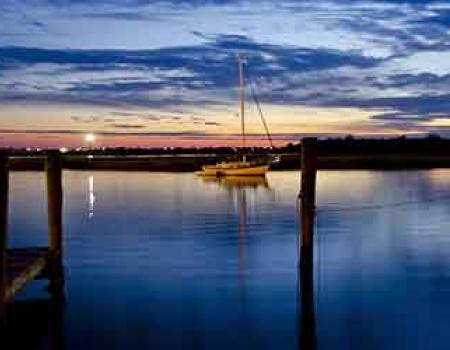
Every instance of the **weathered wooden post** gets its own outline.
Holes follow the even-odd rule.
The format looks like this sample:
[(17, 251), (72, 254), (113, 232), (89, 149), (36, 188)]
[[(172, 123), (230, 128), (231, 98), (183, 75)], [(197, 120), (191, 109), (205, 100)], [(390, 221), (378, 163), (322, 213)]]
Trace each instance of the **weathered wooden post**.
[(48, 262), (50, 285), (50, 290), (52, 294), (61, 295), (64, 284), (64, 277), (62, 260), (63, 256), (63, 243), (62, 239), (63, 235), (62, 215), (63, 203), (62, 174), (62, 170), (61, 159), (58, 151), (49, 151), (46, 162), (47, 190), (48, 214), (48, 229), (49, 251), (49, 264)]
[(315, 206), (316, 181), (317, 163), (317, 138), (304, 138), (302, 141), (302, 174), (300, 198), (301, 198), (301, 226), (299, 275), (301, 308), (301, 327), (300, 331), (301, 337), (300, 345), (301, 349), (306, 349), (310, 350), (315, 349), (316, 345), (315, 336), (315, 317), (314, 294), (313, 238), (314, 234)]
[(0, 326), (3, 326), (6, 320), (6, 297), (7, 277), (7, 273), (6, 269), (7, 265), (7, 253), (6, 249), (7, 245), (8, 217), (8, 202), (9, 180), (8, 160), (6, 154), (2, 153), (0, 155)]
[(312, 246), (313, 241), (314, 229), (315, 200), (316, 188), (317, 156), (317, 138), (304, 138), (302, 141), (302, 152), (301, 161), (302, 165), (301, 184), (301, 190), (300, 194), (301, 200), (301, 248)]

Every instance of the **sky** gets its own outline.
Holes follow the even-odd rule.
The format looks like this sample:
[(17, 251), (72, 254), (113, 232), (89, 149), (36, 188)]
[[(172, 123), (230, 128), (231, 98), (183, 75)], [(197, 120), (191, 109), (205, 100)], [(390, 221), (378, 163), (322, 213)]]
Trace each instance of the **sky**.
[(305, 136), (337, 137), (351, 134), (362, 137), (387, 137), (397, 135), (419, 136), (433, 133), (450, 137), (450, 1), (416, 0), (303, 0), (227, 0), (0, 0), (0, 146), (27, 147), (76, 147), (86, 145), (85, 134), (94, 132), (96, 146), (131, 146), (136, 147), (241, 145), (238, 103), (238, 75), (236, 55), (245, 57), (246, 94), (246, 127), (248, 145), (267, 145), (263, 126), (251, 97), (251, 87), (256, 93), (275, 142), (279, 144), (296, 141)]

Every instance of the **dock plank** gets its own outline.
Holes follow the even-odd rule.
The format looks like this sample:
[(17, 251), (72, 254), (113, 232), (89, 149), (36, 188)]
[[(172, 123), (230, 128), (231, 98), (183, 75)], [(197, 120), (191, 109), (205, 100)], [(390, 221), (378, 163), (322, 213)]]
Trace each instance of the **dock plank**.
[(21, 289), (28, 283), (40, 276), (47, 268), (48, 258), (49, 255), (48, 248), (34, 248), (7, 249), (7, 264), (6, 271), (7, 281), (5, 299), (7, 301), (11, 300), (17, 292)]

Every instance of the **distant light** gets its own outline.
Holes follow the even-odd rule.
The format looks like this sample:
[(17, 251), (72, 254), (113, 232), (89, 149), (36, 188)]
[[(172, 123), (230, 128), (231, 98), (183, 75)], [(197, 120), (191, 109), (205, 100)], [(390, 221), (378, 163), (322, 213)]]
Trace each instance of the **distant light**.
[(85, 140), (87, 143), (91, 143), (95, 142), (96, 138), (96, 135), (92, 133), (89, 133), (85, 135)]
[(68, 148), (64, 147), (62, 147), (59, 149), (60, 153), (67, 153), (68, 152)]
[(95, 157), (92, 155), (87, 155), (87, 159), (92, 159)]

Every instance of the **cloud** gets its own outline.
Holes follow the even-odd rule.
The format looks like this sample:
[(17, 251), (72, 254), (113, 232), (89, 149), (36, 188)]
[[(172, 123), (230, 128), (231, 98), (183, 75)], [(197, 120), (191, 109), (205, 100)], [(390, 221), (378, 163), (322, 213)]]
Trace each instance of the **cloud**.
[(417, 23), (421, 24), (430, 25), (438, 25), (447, 28), (450, 26), (450, 9), (446, 8), (445, 9), (441, 9), (437, 8), (439, 9), (434, 9), (432, 14), (428, 16), (417, 21)]
[(431, 121), (439, 119), (445, 119), (450, 118), (450, 112), (446, 114), (436, 113), (422, 114), (418, 114), (402, 112), (392, 112), (388, 113), (376, 114), (371, 117), (372, 119), (377, 120), (387, 121), (400, 123), (409, 122), (420, 122)]
[(355, 101), (340, 101), (340, 106), (349, 105), (367, 108), (391, 108), (406, 112), (414, 112), (423, 115), (433, 113), (445, 113), (450, 111), (450, 94), (446, 94), (442, 95), (424, 95), (418, 96), (396, 97), (389, 97), (377, 98)]
[[(361, 11), (361, 16), (347, 16), (343, 18), (338, 18), (334, 20), (336, 28), (344, 28), (363, 37), (370, 43), (378, 44), (390, 50), (391, 56), (404, 57), (417, 52), (430, 50), (439, 51), (448, 50), (450, 47), (450, 34), (448, 27), (450, 21), (450, 17), (448, 9), (443, 9), (426, 6), (432, 4), (441, 4), (441, 2), (435, 1), (396, 1), (390, 2), (386, 1), (372, 2), (386, 5), (375, 8), (370, 8), (365, 11)], [(391, 7), (393, 2), (404, 6)]]
[(74, 70), (83, 70), (92, 68), (105, 69), (116, 69), (121, 65), (136, 68), (187, 69), (196, 73), (203, 73), (208, 70), (212, 73), (220, 68), (221, 77), (230, 71), (235, 72), (234, 64), (237, 52), (247, 56), (255, 72), (264, 72), (267, 76), (280, 69), (302, 71), (328, 69), (343, 66), (370, 67), (380, 63), (378, 59), (364, 56), (357, 52), (345, 52), (327, 49), (314, 49), (259, 43), (247, 37), (240, 35), (219, 35), (210, 37), (210, 41), (203, 45), (165, 48), (154, 50), (56, 50), (20, 47), (0, 47), (0, 55), (4, 69), (11, 68), (27, 64), (46, 64), (71, 65)]
[(140, 13), (130, 12), (104, 12), (102, 13), (90, 13), (82, 14), (81, 16), (86, 18), (101, 19), (119, 20), (134, 21), (141, 21), (156, 20), (161, 19), (156, 15), (149, 15)]
[(101, 118), (97, 116), (87, 116), (89, 117), (83, 116), (71, 116), (70, 118), (74, 121), (79, 123), (88, 124), (96, 122), (100, 120)]
[(377, 87), (381, 89), (394, 88), (398, 88), (423, 87), (429, 90), (431, 89), (435, 91), (443, 91), (447, 90), (450, 91), (450, 74), (439, 75), (430, 73), (410, 74), (396, 74), (390, 75), (381, 79), (376, 79), (372, 85)]
[[(25, 99), (66, 100), (75, 103), (95, 102), (99, 104), (114, 105), (119, 102), (157, 107), (178, 103), (199, 105), (225, 103), (235, 98), (230, 89), (236, 87), (237, 79), (236, 54), (244, 54), (248, 61), (247, 71), (270, 86), (280, 80), (288, 79), (291, 74), (311, 73), (345, 67), (363, 69), (377, 66), (382, 60), (364, 56), (357, 52), (342, 52), (337, 50), (300, 48), (296, 47), (259, 43), (245, 36), (231, 35), (218, 35), (201, 45), (165, 48), (154, 50), (55, 50), (19, 47), (0, 47), (1, 66), (3, 71), (10, 72), (10, 79), (0, 83), (0, 91), (4, 92), (4, 99), (16, 100)], [(20, 83), (25, 84), (26, 88), (11, 89), (4, 84), (18, 83), (22, 70), (27, 70), (26, 75)], [(49, 89), (43, 92), (36, 89), (44, 78)], [(49, 67), (41, 77), (37, 71), (41, 66)], [(48, 84), (48, 76), (54, 76), (53, 87)], [(36, 81), (32, 85), (30, 77), (33, 73)]]
[(147, 127), (144, 125), (140, 124), (136, 124), (118, 123), (114, 123), (110, 125), (108, 125), (114, 128), (121, 129), (141, 129)]

